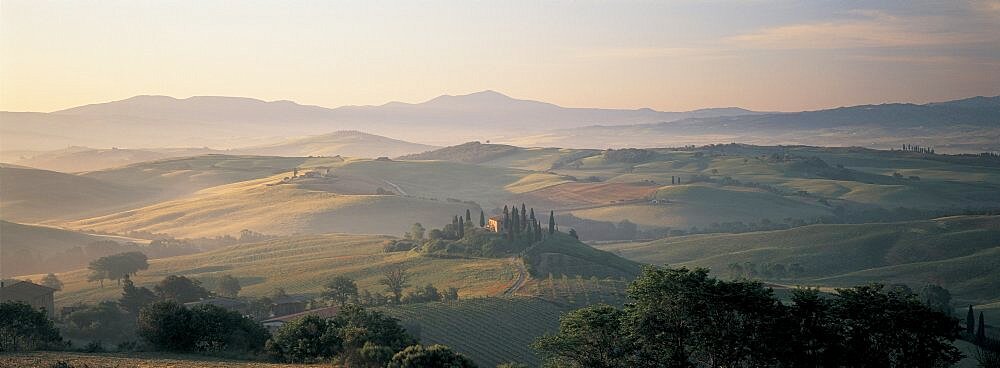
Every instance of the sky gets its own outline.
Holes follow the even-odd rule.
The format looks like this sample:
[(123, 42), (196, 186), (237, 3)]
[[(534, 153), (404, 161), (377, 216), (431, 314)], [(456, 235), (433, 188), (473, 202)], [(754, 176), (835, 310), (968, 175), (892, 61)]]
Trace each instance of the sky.
[(883, 102), (933, 102), (982, 95), (1000, 95), (1000, 1), (793, 1), (773, 0), (711, 1), (517, 1), (186, 1), (81, 1), (1, 0), (0, 5), (0, 111), (46, 111), (122, 99), (137, 95), (167, 95), (180, 98), (198, 95), (239, 96), (323, 106), (376, 105), (392, 101), (421, 102), (443, 94), (463, 94), (490, 89), (518, 98), (540, 100), (570, 107), (649, 108), (666, 111), (732, 106), (771, 111), (794, 111)]

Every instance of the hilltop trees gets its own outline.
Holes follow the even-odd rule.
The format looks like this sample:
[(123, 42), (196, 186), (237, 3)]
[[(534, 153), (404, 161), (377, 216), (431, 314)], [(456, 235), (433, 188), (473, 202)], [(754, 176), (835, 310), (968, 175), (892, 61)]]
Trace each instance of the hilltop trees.
[(383, 274), (383, 279), (379, 282), (386, 287), (386, 291), (390, 292), (393, 296), (393, 301), (396, 305), (400, 303), (403, 291), (407, 285), (407, 276), (405, 270), (400, 267), (392, 267), (385, 270)]
[(325, 285), (326, 289), (323, 293), (323, 297), (327, 298), (336, 302), (342, 307), (347, 301), (358, 297), (358, 288), (355, 281), (345, 276), (337, 276)]
[(103, 288), (103, 280), (115, 280), (120, 285), (122, 279), (129, 276), (135, 275), (138, 271), (148, 269), (147, 256), (140, 252), (126, 252), (100, 258), (91, 262), (87, 269), (91, 269), (91, 273), (88, 277), (88, 281), (99, 281)]
[(233, 298), (237, 297), (242, 287), (241, 286), (238, 279), (232, 276), (227, 274), (220, 278), (216, 287), (215, 291), (218, 295), (226, 297)]
[(615, 366), (658, 367), (712, 367), (771, 366), (807, 367), (873, 366), (884, 367), (934, 367), (949, 366), (959, 360), (961, 353), (951, 344), (960, 329), (956, 320), (922, 303), (917, 296), (902, 289), (888, 290), (877, 284), (838, 290), (832, 297), (822, 296), (814, 290), (796, 290), (789, 305), (782, 304), (762, 283), (747, 280), (723, 281), (708, 277), (708, 270), (696, 270), (647, 267), (627, 291), (632, 302), (620, 310), (606, 306), (578, 310), (564, 317), (558, 333), (538, 339), (534, 346), (553, 364), (570, 367)]
[(207, 298), (210, 294), (207, 290), (202, 287), (200, 281), (176, 275), (170, 275), (163, 279), (158, 284), (154, 286), (154, 290), (159, 297), (163, 300), (174, 301), (178, 303), (185, 303), (199, 300), (203, 298)]

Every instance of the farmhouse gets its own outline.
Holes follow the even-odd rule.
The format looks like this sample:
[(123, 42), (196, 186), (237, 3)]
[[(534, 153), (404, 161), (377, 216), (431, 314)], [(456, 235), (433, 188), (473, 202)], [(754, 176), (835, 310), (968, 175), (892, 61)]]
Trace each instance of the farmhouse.
[(261, 321), (261, 324), (271, 332), (274, 332), (286, 323), (302, 317), (311, 315), (323, 318), (333, 318), (339, 311), (339, 306), (331, 306), (322, 308), (314, 309), (301, 312), (272, 318)]
[(490, 216), (486, 224), (486, 229), (491, 231), (497, 233), (501, 232), (504, 227), (503, 221), (502, 217), (498, 216)]
[(31, 282), (23, 281), (8, 283), (8, 281), (3, 281), (0, 285), (0, 302), (21, 302), (45, 311), (50, 319), (55, 317), (54, 299), (53, 295), (56, 290), (48, 287), (35, 284)]

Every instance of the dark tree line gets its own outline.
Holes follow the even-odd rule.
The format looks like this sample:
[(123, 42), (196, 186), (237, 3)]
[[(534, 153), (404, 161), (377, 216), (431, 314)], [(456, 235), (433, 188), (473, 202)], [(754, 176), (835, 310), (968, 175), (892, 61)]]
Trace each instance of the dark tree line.
[(628, 289), (629, 302), (622, 308), (600, 305), (580, 309), (562, 316), (558, 333), (539, 338), (533, 345), (549, 363), (563, 367), (948, 367), (962, 357), (953, 343), (960, 330), (957, 320), (925, 305), (912, 293), (886, 289), (878, 284), (841, 289), (831, 296), (808, 289), (795, 290), (789, 304), (783, 304), (761, 283), (747, 280), (723, 281), (708, 277), (708, 271), (649, 267)]

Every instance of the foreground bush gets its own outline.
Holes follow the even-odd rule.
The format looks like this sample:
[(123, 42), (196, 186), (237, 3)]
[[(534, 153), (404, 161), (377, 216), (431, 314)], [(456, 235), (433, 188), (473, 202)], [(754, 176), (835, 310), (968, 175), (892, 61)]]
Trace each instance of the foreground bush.
[(430, 367), (453, 368), (475, 368), (476, 366), (470, 359), (444, 345), (434, 345), (429, 347), (425, 347), (421, 345), (414, 345), (406, 348), (393, 356), (387, 367), (390, 368), (417, 368)]
[(303, 317), (281, 327), (267, 343), (266, 349), (269, 355), (279, 360), (290, 362), (310, 362), (334, 359), (341, 361), (352, 367), (384, 367), (394, 355), (405, 347), (416, 343), (415, 339), (411, 336), (399, 325), (399, 321), (376, 311), (370, 311), (354, 305), (347, 305), (335, 318), (325, 319), (313, 316)]
[(62, 338), (52, 322), (43, 311), (37, 310), (26, 304), (18, 302), (5, 302), (0, 304), (0, 352), (19, 351), (61, 346)]
[(189, 309), (179, 304), (170, 301), (153, 303), (140, 311), (138, 323), (138, 334), (153, 347), (158, 350), (177, 351), (228, 351), (257, 352), (262, 350), (269, 336), (268, 332), (259, 324), (235, 312), (211, 305), (204, 305)]
[(885, 290), (882, 285), (870, 285), (838, 290), (832, 297), (813, 290), (796, 290), (789, 305), (785, 305), (773, 296), (773, 291), (758, 282), (742, 280), (727, 282), (708, 277), (708, 271), (650, 267), (627, 289), (631, 302), (622, 309), (606, 306), (587, 307), (562, 316), (559, 333), (539, 338), (534, 346), (550, 364), (562, 367), (787, 367), (947, 367), (960, 360), (961, 354), (952, 344), (960, 329), (957, 320), (921, 303), (915, 295), (904, 290)]

